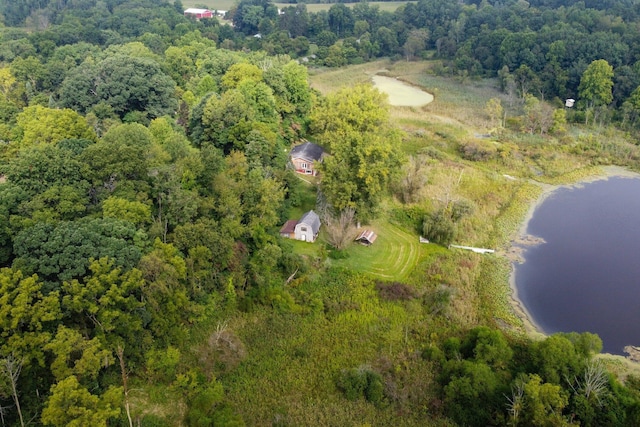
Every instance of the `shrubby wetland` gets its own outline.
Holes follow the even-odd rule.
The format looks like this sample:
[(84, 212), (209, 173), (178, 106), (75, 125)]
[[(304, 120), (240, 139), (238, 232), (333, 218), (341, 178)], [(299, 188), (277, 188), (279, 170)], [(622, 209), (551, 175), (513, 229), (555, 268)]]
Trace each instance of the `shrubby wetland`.
[(603, 340), (590, 330), (541, 334), (519, 300), (512, 266), (546, 245), (525, 230), (535, 209), (554, 188), (640, 171), (640, 41), (637, 36), (640, 7), (635, 1), (420, 0), (416, 2), (284, 4), (261, 0), (231, 2), (124, 0), (0, 0), (0, 421), (2, 425), (103, 426), (640, 426), (640, 351), (632, 348), (630, 356), (603, 354)]

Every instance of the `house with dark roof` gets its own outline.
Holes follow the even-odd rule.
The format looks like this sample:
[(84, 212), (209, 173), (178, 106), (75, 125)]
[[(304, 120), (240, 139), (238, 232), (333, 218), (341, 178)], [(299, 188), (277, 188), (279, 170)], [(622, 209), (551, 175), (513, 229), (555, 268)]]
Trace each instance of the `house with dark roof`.
[(280, 236), (287, 238), (292, 238), (298, 240), (310, 242), (314, 242), (318, 235), (321, 224), (319, 216), (312, 210), (305, 213), (298, 221), (294, 220), (288, 220), (280, 230)]
[(292, 148), (290, 154), (290, 158), (296, 172), (309, 175), (317, 175), (316, 165), (324, 160), (325, 153), (322, 147), (312, 142), (307, 141)]

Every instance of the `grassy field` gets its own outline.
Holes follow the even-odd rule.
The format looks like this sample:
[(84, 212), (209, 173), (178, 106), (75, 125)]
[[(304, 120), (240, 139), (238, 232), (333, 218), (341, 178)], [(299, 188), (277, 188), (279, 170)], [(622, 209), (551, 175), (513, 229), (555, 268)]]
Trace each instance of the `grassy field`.
[(346, 267), (354, 271), (360, 271), (382, 280), (393, 281), (402, 281), (406, 279), (416, 266), (421, 253), (421, 249), (418, 236), (410, 233), (384, 221), (379, 221), (365, 227), (372, 230), (379, 236), (372, 246), (366, 246), (355, 243), (348, 248), (348, 258), (334, 261), (335, 265)]
[[(210, 9), (215, 10), (228, 10), (235, 4), (239, 3), (239, 0), (184, 0), (183, 4), (185, 8), (192, 7), (205, 6)], [(408, 1), (392, 1), (388, 2), (369, 2), (369, 6), (377, 6), (382, 11), (387, 11), (392, 12), (402, 5), (408, 3)], [(308, 3), (306, 4), (308, 12), (316, 12), (325, 10), (329, 10), (332, 5), (331, 3)], [(279, 9), (293, 5), (289, 3), (275, 3)], [(346, 6), (353, 7), (356, 3), (345, 3)], [(410, 1), (414, 3), (416, 1)]]
[(182, 3), (185, 8), (196, 7), (200, 7), (204, 6), (212, 10), (229, 10), (233, 6), (240, 2), (237, 0), (183, 0)]

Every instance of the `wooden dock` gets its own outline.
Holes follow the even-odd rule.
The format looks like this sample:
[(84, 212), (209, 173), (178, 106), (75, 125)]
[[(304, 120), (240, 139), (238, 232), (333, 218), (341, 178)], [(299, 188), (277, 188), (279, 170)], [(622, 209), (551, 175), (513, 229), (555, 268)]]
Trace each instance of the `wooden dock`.
[(452, 244), (448, 246), (451, 248), (456, 248), (460, 249), (469, 250), (476, 253), (483, 254), (495, 253), (495, 250), (491, 249), (472, 247), (468, 246), (454, 245)]

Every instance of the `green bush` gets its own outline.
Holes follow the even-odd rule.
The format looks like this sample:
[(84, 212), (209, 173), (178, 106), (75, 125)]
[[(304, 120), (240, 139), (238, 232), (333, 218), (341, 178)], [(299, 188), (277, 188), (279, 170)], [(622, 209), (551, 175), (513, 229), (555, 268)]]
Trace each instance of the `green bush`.
[(374, 404), (378, 404), (382, 401), (384, 392), (384, 388), (381, 376), (378, 374), (371, 371), (367, 371), (366, 374), (367, 385), (364, 391), (366, 400)]
[(362, 397), (371, 403), (375, 404), (379, 404), (382, 400), (384, 396), (384, 388), (381, 376), (365, 367), (354, 369), (344, 370), (341, 375), (337, 383), (338, 388), (342, 390), (348, 400), (354, 401)]
[(349, 255), (348, 251), (344, 250), (330, 249), (328, 253), (329, 258), (337, 260), (341, 259), (345, 259), (349, 257)]
[(488, 161), (496, 158), (497, 154), (497, 148), (492, 144), (487, 142), (481, 141), (469, 141), (464, 143), (460, 144), (459, 151), (462, 157), (467, 160), (476, 161)]
[(352, 369), (344, 371), (338, 382), (338, 386), (343, 392), (345, 396), (348, 400), (354, 401), (363, 396), (367, 385), (367, 381), (366, 374), (359, 369)]
[(168, 421), (161, 417), (153, 414), (147, 414), (140, 420), (139, 427), (168, 427), (171, 425)]
[(446, 246), (447, 246), (454, 240), (456, 228), (453, 222), (443, 211), (424, 216), (422, 231), (424, 236), (432, 242)]

